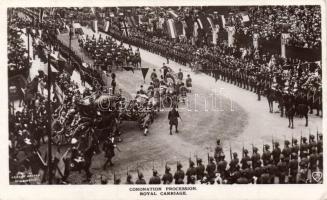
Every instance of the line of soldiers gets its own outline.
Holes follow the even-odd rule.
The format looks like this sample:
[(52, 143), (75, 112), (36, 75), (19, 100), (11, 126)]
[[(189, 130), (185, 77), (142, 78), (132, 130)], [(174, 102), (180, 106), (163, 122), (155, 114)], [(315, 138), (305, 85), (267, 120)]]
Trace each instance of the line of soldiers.
[[(153, 176), (149, 179), (148, 184), (291, 184), (322, 183), (322, 176), (316, 176), (317, 173), (322, 175), (323, 167), (323, 141), (322, 134), (317, 134), (317, 140), (315, 140), (315, 136), (310, 134), (308, 142), (306, 137), (301, 136), (300, 145), (295, 137), (292, 141), (284, 140), (284, 148), (281, 148), (279, 142), (273, 141), (272, 152), (269, 144), (263, 145), (263, 152), (260, 156), (259, 148), (252, 145), (252, 155), (250, 156), (248, 150), (243, 147), (241, 160), (236, 152), (232, 152), (230, 147), (230, 153), (231, 159), (229, 163), (227, 162), (220, 139), (217, 139), (213, 157), (208, 154), (208, 163), (205, 167), (201, 158), (196, 158), (196, 165), (189, 157), (189, 166), (185, 173), (181, 163), (177, 162), (177, 169), (173, 175), (170, 167), (166, 164), (165, 169), (165, 173), (160, 177), (157, 170), (153, 169)], [(138, 179), (134, 182), (131, 174), (127, 174), (127, 178), (125, 184), (147, 184), (142, 173), (138, 171)], [(114, 180), (116, 184), (121, 181)]]

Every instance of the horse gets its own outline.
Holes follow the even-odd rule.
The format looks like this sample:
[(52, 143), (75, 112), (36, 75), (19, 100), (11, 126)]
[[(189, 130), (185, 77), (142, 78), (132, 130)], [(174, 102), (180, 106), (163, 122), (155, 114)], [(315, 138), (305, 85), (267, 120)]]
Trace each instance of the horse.
[(137, 68), (140, 66), (141, 68), (141, 58), (139, 54), (135, 54), (131, 59), (132, 65)]

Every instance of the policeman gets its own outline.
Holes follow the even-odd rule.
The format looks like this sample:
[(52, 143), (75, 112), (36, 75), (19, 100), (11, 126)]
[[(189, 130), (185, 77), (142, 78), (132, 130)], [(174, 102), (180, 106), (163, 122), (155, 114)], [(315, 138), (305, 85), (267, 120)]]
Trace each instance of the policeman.
[(209, 162), (206, 168), (206, 171), (208, 175), (208, 178), (209, 182), (210, 182), (214, 181), (215, 177), (216, 169), (216, 164), (214, 163), (214, 159), (213, 157), (209, 157)]
[(159, 176), (158, 177), (158, 173), (157, 170), (153, 170), (153, 176), (150, 178), (149, 183), (150, 184), (161, 184), (161, 180)]
[(251, 166), (247, 163), (252, 160), (251, 159), (248, 155), (248, 151), (249, 150), (245, 149), (243, 151), (243, 158), (241, 160), (242, 168), (243, 170), (250, 167)]
[(129, 173), (128, 175), (127, 173), (126, 182), (125, 184), (128, 184), (131, 185), (135, 183), (132, 181), (132, 177)]
[(184, 184), (184, 180), (185, 174), (183, 170), (182, 169), (182, 165), (183, 164), (179, 163), (177, 165), (177, 170), (174, 175), (175, 184)]
[(146, 181), (145, 181), (142, 173), (140, 171), (138, 174), (138, 180), (136, 180), (135, 184), (146, 184)]
[(273, 160), (275, 165), (277, 165), (280, 159), (281, 151), (281, 149), (279, 147), (279, 143), (277, 142), (275, 142), (275, 147), (272, 152), (272, 154)]
[(166, 166), (165, 169), (165, 173), (162, 177), (163, 184), (171, 184), (173, 181), (173, 177), (171, 173), (170, 172), (170, 167)]
[(180, 118), (181, 120), (181, 118), (178, 111), (177, 112), (175, 104), (170, 112), (169, 111), (168, 117), (170, 128), (170, 135), (172, 135), (172, 127), (175, 126), (176, 133), (178, 133), (178, 118)]
[(189, 167), (186, 172), (187, 180), (187, 184), (191, 184), (192, 181), (191, 178), (196, 175), (196, 168), (194, 166), (194, 162), (190, 160), (189, 163), (190, 166)]
[(221, 158), (223, 153), (223, 149), (221, 143), (220, 144), (220, 139), (217, 139), (216, 142), (216, 146), (215, 150), (214, 157), (216, 161), (217, 164), (219, 162)]
[(202, 180), (202, 179), (204, 176), (205, 167), (202, 163), (202, 159), (197, 159), (196, 174), (197, 181), (198, 180)]
[(260, 154), (258, 153), (258, 149), (257, 147), (253, 147), (253, 153), (251, 158), (252, 164), (252, 168), (255, 169), (256, 169), (256, 168), (261, 166), (261, 162), (260, 158), (261, 158)]

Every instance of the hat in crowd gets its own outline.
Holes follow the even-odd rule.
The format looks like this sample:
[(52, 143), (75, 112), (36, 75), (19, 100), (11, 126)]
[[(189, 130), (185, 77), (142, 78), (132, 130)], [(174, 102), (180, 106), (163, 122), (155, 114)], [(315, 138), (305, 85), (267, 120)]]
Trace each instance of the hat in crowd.
[(72, 138), (71, 143), (72, 145), (73, 143), (73, 145), (77, 143), (78, 141), (76, 138)]

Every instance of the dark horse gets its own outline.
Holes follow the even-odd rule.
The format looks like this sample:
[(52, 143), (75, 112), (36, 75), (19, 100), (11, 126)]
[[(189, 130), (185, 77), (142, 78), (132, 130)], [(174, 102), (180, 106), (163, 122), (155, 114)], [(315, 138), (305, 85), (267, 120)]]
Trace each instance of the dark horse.
[(306, 126), (307, 128), (308, 124), (308, 117), (309, 109), (307, 105), (305, 104), (295, 104), (295, 102), (291, 99), (293, 98), (288, 98), (288, 99), (285, 104), (286, 112), (286, 116), (288, 117), (289, 121), (289, 128), (294, 128), (294, 117), (296, 114), (301, 118), (305, 117), (306, 121), (305, 127)]

